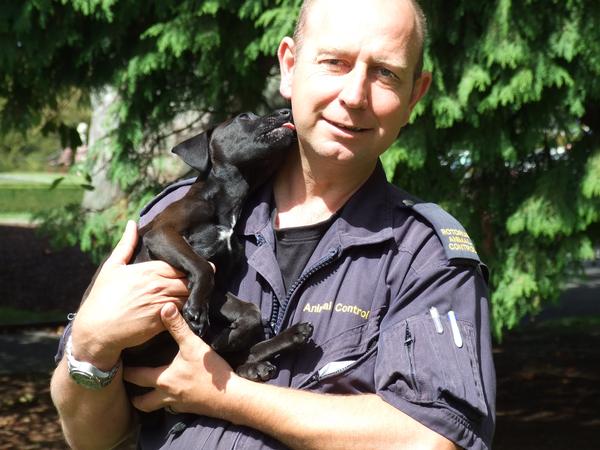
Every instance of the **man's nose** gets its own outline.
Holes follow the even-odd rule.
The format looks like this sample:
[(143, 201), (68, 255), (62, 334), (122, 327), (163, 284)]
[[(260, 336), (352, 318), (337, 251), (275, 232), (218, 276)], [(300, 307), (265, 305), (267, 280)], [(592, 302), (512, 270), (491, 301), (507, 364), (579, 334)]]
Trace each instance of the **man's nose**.
[(367, 71), (360, 67), (355, 67), (344, 76), (344, 84), (339, 96), (340, 102), (345, 106), (352, 109), (365, 109), (368, 103), (368, 80)]

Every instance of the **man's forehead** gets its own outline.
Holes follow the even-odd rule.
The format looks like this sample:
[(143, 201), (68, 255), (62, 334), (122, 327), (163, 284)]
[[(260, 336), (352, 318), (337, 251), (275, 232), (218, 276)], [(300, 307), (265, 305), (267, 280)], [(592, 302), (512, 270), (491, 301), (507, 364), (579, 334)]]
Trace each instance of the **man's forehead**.
[(316, 52), (334, 52), (338, 54), (351, 53), (355, 54), (365, 50), (376, 59), (381, 59), (399, 66), (406, 66), (408, 55), (411, 46), (415, 46), (415, 20), (411, 7), (400, 8), (398, 4), (403, 0), (378, 0), (388, 4), (386, 8), (380, 9), (374, 4), (363, 0), (346, 2), (335, 0), (321, 0), (313, 4), (304, 30), (303, 45), (308, 44)]
[(416, 24), (416, 12), (413, 3), (409, 0), (311, 0), (309, 4), (308, 18), (308, 22), (313, 22), (318, 17), (323, 17), (331, 19), (331, 22), (340, 25), (349, 25), (353, 23), (360, 23), (371, 22), (379, 25), (383, 25), (387, 23), (398, 28), (404, 28), (410, 35)]
[[(321, 0), (313, 3), (308, 15), (304, 32), (306, 38), (317, 38), (326, 34), (335, 34), (345, 39), (349, 37), (359, 38), (374, 34), (379, 39), (385, 39), (391, 42), (396, 41), (407, 42), (416, 37), (416, 21), (415, 12), (410, 2), (402, 0), (372, 0), (368, 1), (360, 0)], [(384, 4), (378, 7), (377, 3)]]

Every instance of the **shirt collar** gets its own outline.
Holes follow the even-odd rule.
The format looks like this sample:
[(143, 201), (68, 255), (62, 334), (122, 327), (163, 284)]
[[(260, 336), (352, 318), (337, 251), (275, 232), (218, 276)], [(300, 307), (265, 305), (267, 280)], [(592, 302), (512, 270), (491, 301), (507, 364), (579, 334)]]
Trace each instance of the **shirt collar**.
[[(389, 185), (380, 162), (378, 162), (372, 174), (343, 207), (337, 219), (323, 238), (336, 239), (344, 249), (351, 246), (378, 243), (392, 238), (392, 207), (389, 197)], [(270, 221), (271, 214), (273, 207), (272, 180), (261, 187), (246, 203), (240, 222), (240, 227), (243, 235), (250, 236), (260, 234), (269, 240), (273, 232)]]

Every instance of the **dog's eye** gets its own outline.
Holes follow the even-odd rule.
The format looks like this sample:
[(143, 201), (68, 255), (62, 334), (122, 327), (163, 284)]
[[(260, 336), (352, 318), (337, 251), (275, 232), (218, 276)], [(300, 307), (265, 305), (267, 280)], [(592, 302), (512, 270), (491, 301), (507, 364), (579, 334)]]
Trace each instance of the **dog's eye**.
[(258, 118), (259, 117), (255, 114), (251, 112), (246, 112), (238, 115), (237, 118), (241, 120), (254, 120)]

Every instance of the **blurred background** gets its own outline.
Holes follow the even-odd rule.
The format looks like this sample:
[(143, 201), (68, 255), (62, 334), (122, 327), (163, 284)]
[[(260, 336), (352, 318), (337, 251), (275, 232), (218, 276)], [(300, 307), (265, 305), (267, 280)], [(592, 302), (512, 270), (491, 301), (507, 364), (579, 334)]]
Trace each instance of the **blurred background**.
[[(0, 3), (0, 392), (0, 448), (65, 448), (47, 390), (57, 336), (69, 312), (74, 312), (96, 266), (120, 236), (127, 219), (136, 218), (141, 207), (165, 185), (184, 175), (187, 170), (169, 152), (174, 144), (235, 113), (250, 110), (261, 113), (284, 105), (279, 96), (275, 52), (281, 37), (291, 34), (301, 0), (21, 0)], [(429, 22), (424, 68), (433, 72), (433, 85), (399, 140), (381, 157), (389, 179), (413, 194), (443, 206), (464, 224), (489, 269), (498, 384), (498, 419), (496, 449), (597, 449), (600, 426), (600, 41), (600, 2), (589, 0), (550, 1), (546, 0), (421, 0)]]

